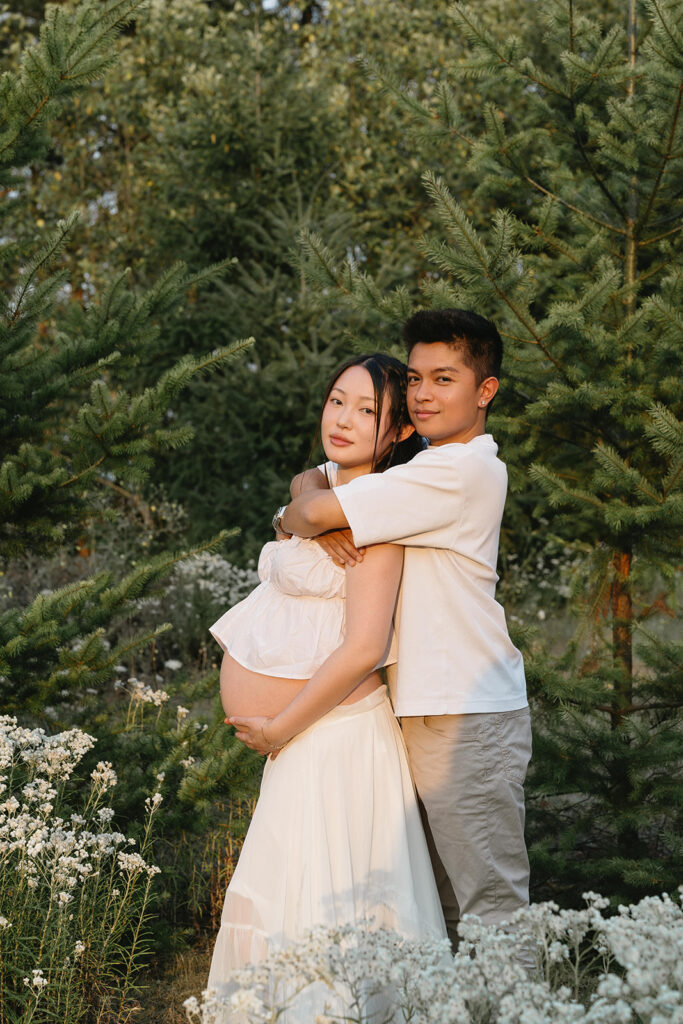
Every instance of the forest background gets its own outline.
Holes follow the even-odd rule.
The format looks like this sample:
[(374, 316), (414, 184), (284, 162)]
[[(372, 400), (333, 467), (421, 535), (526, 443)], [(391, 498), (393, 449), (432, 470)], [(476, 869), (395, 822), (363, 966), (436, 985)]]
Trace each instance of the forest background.
[[(98, 740), (80, 768), (109, 759), (119, 777), (111, 802), (118, 823), (162, 869), (145, 889), (146, 948), (168, 956), (215, 932), (224, 890), (258, 785), (260, 763), (225, 730), (216, 698), (217, 656), (205, 627), (255, 584), (254, 561), (292, 476), (314, 461), (318, 401), (327, 377), (350, 350), (397, 349), (398, 325), (417, 305), (465, 305), (496, 318), (507, 344), (501, 394), (489, 424), (509, 468), (511, 486), (501, 539), (499, 592), (513, 637), (524, 651), (536, 727), (535, 754), (527, 795), (534, 898), (575, 906), (585, 888), (601, 889), (615, 903), (675, 887), (681, 877), (680, 654), (674, 641), (676, 544), (680, 520), (680, 203), (681, 5), (674, 0), (626, 4), (481, 0), (475, 11), (439, 0), (253, 4), (180, 0), (79, 5), (14, 2), (0, 6), (0, 58), (3, 70), (3, 291), (0, 633), (0, 705), (28, 728), (84, 729)], [(80, 983), (90, 1002), (100, 964), (94, 951)], [(88, 787), (74, 776), (62, 797), (75, 808)], [(148, 841), (145, 802), (163, 793)], [(119, 924), (121, 950), (131, 937), (133, 912)], [(126, 973), (120, 962), (100, 997)], [(73, 60), (79, 74), (54, 74)], [(26, 966), (13, 945), (17, 978)]]

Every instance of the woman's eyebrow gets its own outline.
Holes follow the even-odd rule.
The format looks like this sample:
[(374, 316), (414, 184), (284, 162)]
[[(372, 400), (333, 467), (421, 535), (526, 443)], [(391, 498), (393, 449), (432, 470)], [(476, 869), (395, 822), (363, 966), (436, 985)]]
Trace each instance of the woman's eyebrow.
[[(373, 395), (373, 397), (361, 396), (359, 400), (364, 402), (373, 403), (374, 405), (375, 399)], [(339, 391), (342, 395), (346, 396), (346, 392), (342, 389), (335, 386), (330, 393), (334, 391)]]

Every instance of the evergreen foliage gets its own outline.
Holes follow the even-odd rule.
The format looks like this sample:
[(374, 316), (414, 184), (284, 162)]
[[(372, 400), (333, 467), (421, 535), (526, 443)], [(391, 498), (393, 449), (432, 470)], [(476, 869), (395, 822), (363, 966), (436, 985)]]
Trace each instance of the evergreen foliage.
[[(475, 9), (456, 3), (451, 15), (475, 53), (427, 105), (389, 76), (384, 85), (418, 117), (420, 133), (432, 130), (453, 155), (451, 178), (476, 182), (466, 208), (444, 177), (428, 171), (423, 180), (442, 226), (438, 235), (427, 235), (420, 247), (432, 268), (421, 287), (423, 305), (471, 307), (495, 319), (507, 341), (503, 395), (490, 420), (517, 489), (529, 490), (552, 526), (591, 553), (573, 594), (578, 628), (566, 648), (554, 651), (552, 635), (526, 642), (529, 684), (536, 707), (536, 740), (530, 791), (530, 833), (536, 892), (571, 900), (586, 887), (599, 887), (620, 899), (677, 885), (681, 874), (681, 654), (667, 638), (665, 622), (675, 609), (671, 581), (681, 522), (680, 367), (681, 354), (680, 183), (683, 178), (681, 135), (683, 40), (679, 30), (680, 0), (633, 0), (600, 22), (591, 6), (569, 0), (549, 0), (536, 6), (544, 20), (544, 37), (535, 56), (515, 35), (502, 42), (488, 31)], [(301, 260), (310, 281), (378, 323), (401, 320), (411, 310), (411, 296), (400, 289), (387, 294), (354, 262), (335, 259), (317, 236), (303, 235)], [(475, 131), (460, 113), (458, 95), (468, 75), (483, 83), (489, 97)]]
[[(4, 564), (28, 552), (46, 554), (74, 541), (94, 515), (100, 515), (102, 488), (140, 488), (161, 452), (173, 450), (190, 440), (191, 428), (168, 423), (168, 406), (195, 379), (228, 363), (252, 342), (242, 341), (217, 347), (208, 355), (183, 357), (142, 390), (120, 385), (137, 353), (153, 346), (160, 336), (159, 320), (180, 307), (187, 292), (219, 277), (226, 264), (217, 264), (191, 276), (182, 264), (175, 264), (139, 297), (131, 290), (128, 272), (115, 274), (99, 300), (82, 304), (70, 298), (64, 272), (54, 265), (76, 228), (75, 214), (60, 222), (46, 242), (29, 253), (13, 238), (11, 216), (22, 199), (20, 188), (5, 208), (3, 268), (10, 286), (0, 308), (0, 372), (3, 382), (0, 404), (0, 557)], [(3, 708), (29, 710), (35, 717), (85, 685), (98, 687), (114, 675), (113, 667), (126, 651), (151, 641), (164, 627), (139, 635), (112, 649), (105, 637), (107, 626), (169, 572), (184, 555), (159, 555), (117, 581), (107, 572), (54, 592), (41, 594), (26, 607), (7, 609), (0, 618), (0, 691)], [(25, 53), (17, 72), (6, 71), (0, 83), (4, 104), (0, 134), (0, 171), (6, 185), (20, 185), (23, 161), (38, 162), (48, 146), (47, 119), (58, 103), (109, 69), (114, 59), (111, 38), (135, 15), (140, 3), (109, 2), (82, 4), (71, 15), (57, 7), (50, 8), (36, 45)], [(225, 538), (225, 532), (200, 549), (213, 549)]]
[[(336, 250), (353, 252), (386, 289), (402, 282), (415, 298), (415, 234), (429, 226), (430, 208), (419, 181), (420, 158), (406, 128), (408, 120), (396, 104), (389, 108), (378, 82), (363, 78), (355, 58), (362, 48), (375, 57), (389, 51), (421, 100), (429, 97), (439, 81), (457, 30), (447, 19), (448, 0), (430, 0), (418, 7), (381, 0), (358, 5), (334, 0), (309, 18), (296, 4), (207, 4), (202, 0), (154, 2), (124, 41), (120, 62), (100, 88), (70, 110), (51, 150), (51, 174), (27, 182), (28, 216), (51, 224), (57, 208), (77, 200), (87, 205), (78, 247), (69, 252), (75, 289), (111, 280), (111, 266), (132, 263), (137, 283), (147, 285), (179, 250), (193, 270), (229, 256), (238, 260), (223, 280), (193, 296), (186, 313), (165, 319), (159, 340), (137, 353), (134, 380), (155, 380), (157, 363), (181, 352), (197, 355), (228, 327), (232, 335), (258, 334), (259, 343), (248, 359), (202, 381), (173, 410), (178, 422), (195, 425), (195, 439), (180, 452), (158, 460), (152, 478), (190, 509), (190, 540), (195, 541), (227, 522), (242, 529), (228, 549), (240, 562), (255, 555), (268, 531), (272, 511), (285, 497), (289, 480), (309, 462), (322, 384), (356, 341), (373, 349), (389, 340), (364, 331), (362, 318), (327, 311), (290, 264), (299, 229), (313, 225)], [(439, 141), (422, 143), (422, 158), (443, 172)], [(503, 0), (486, 0), (481, 14), (493, 27), (505, 10)], [(460, 99), (470, 114), (478, 107), (476, 83)], [(429, 81), (420, 81), (425, 63), (433, 63)]]
[[(2, 275), (7, 287), (0, 311), (0, 576), (0, 706), (25, 720), (57, 726), (85, 723), (98, 739), (92, 763), (107, 756), (118, 770), (117, 813), (140, 843), (143, 839), (147, 796), (161, 786), (174, 796), (159, 810), (153, 847), (164, 873), (153, 924), (145, 916), (120, 918), (121, 930), (111, 928), (104, 913), (97, 925), (125, 956), (127, 994), (142, 952), (172, 945), (168, 922), (178, 926), (205, 913), (215, 885), (224, 885), (229, 862), (215, 863), (202, 851), (226, 817), (248, 818), (239, 810), (258, 782), (258, 759), (228, 734), (217, 704), (217, 671), (204, 660), (189, 684), (177, 658), (164, 660), (164, 585), (171, 586), (189, 557), (215, 551), (232, 534), (228, 529), (186, 551), (168, 551), (168, 540), (152, 536), (156, 521), (139, 493), (162, 454), (175, 452), (192, 438), (192, 425), (175, 419), (171, 410), (204, 377), (234, 366), (253, 340), (236, 341), (224, 326), (214, 332), (205, 351), (159, 356), (169, 323), (221, 279), (231, 260), (206, 265), (191, 273), (179, 262), (134, 287), (131, 272), (109, 269), (96, 283), (73, 274), (69, 254), (89, 218), (67, 213), (50, 229), (27, 213), (31, 184), (52, 173), (53, 146), (47, 124), (66, 98), (75, 104), (90, 79), (112, 66), (112, 38), (141, 5), (92, 2), (49, 9), (40, 37), (15, 70), (5, 72), (1, 87), (8, 100), (1, 138), (12, 141), (3, 149)], [(98, 980), (83, 976), (90, 998), (82, 1012), (91, 1020), (113, 995), (118, 979), (90, 960)], [(126, 505), (145, 512), (145, 531), (120, 525)], [(155, 351), (154, 370), (140, 381), (134, 366)], [(19, 931), (20, 959), (25, 966), (36, 951)], [(59, 996), (74, 994), (70, 973), (58, 985)], [(28, 893), (31, 914), (41, 916), (39, 901)], [(107, 530), (126, 550), (107, 548)], [(151, 686), (135, 678), (148, 666)], [(144, 922), (144, 941), (134, 958), (133, 951)], [(95, 565), (95, 574), (82, 578), (89, 561)], [(104, 544), (94, 559), (95, 537)]]

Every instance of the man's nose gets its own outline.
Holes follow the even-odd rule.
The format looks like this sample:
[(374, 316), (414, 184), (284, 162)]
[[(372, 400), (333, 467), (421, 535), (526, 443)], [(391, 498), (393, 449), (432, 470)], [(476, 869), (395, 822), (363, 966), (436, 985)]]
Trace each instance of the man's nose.
[(421, 402), (428, 401), (432, 396), (431, 382), (427, 380), (421, 380), (417, 386), (415, 400)]

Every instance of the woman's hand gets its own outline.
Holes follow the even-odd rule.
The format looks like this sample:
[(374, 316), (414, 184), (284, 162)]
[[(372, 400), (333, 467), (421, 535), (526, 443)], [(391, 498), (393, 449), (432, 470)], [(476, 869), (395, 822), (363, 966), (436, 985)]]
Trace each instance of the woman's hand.
[(320, 535), (314, 538), (323, 551), (330, 556), (334, 563), (340, 567), (351, 567), (362, 561), (365, 552), (365, 548), (358, 549), (353, 545), (352, 532), (347, 528), (342, 530), (334, 530)]
[(272, 719), (264, 716), (254, 716), (246, 717), (232, 716), (224, 720), (226, 724), (233, 725), (236, 730), (236, 738), (258, 753), (268, 755), (273, 760), (284, 744), (278, 745), (272, 743), (267, 739), (266, 728)]

